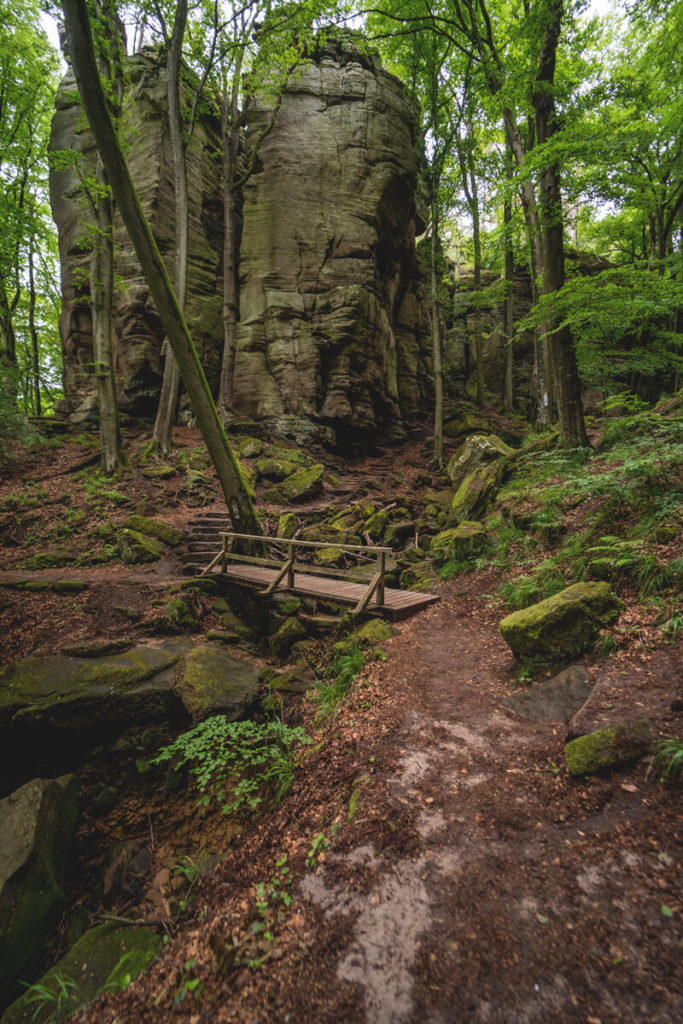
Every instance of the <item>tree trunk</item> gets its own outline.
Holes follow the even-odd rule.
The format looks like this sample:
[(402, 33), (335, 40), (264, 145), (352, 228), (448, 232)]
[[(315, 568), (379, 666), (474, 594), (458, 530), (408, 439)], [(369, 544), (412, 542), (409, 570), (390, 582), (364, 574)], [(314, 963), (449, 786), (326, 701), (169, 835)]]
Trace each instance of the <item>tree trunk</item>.
[(236, 354), (236, 329), (238, 317), (238, 289), (237, 274), (235, 189), (236, 167), (239, 141), (239, 80), (242, 61), (239, 57), (233, 77), (232, 87), (229, 95), (225, 84), (222, 117), (222, 158), (224, 230), (223, 255), (223, 302), (222, 307), (223, 329), (223, 348), (218, 406), (219, 414), (224, 423), (232, 412), (234, 401), (233, 385)]
[[(513, 376), (514, 307), (513, 302), (514, 280), (514, 256), (511, 238), (509, 232), (509, 226), (512, 220), (512, 205), (510, 199), (506, 196), (504, 203), (504, 222), (505, 230), (504, 253), (504, 271), (505, 289), (504, 312), (504, 334), (506, 342), (505, 372), (504, 377), (503, 403), (505, 411), (512, 411), (514, 407)], [(508, 161), (506, 175), (509, 181), (512, 176), (512, 171)]]
[(34, 236), (32, 230), (29, 239), (29, 257), (28, 261), (29, 281), (29, 299), (28, 322), (31, 346), (32, 383), (33, 387), (35, 416), (42, 417), (42, 411), (40, 380), (39, 346), (35, 320), (36, 292), (35, 285), (34, 252)]
[[(183, 312), (185, 307), (188, 253), (188, 205), (187, 178), (180, 106), (180, 90), (179, 85), (181, 53), (187, 18), (188, 0), (178, 0), (173, 30), (168, 48), (167, 65), (167, 98), (169, 117), (169, 132), (172, 153), (175, 207), (175, 233), (176, 237), (174, 278), (177, 301)], [(166, 355), (158, 409), (153, 432), (153, 441), (162, 452), (167, 452), (171, 447), (180, 380), (180, 373), (176, 359), (166, 338), (161, 349)]]
[(486, 404), (484, 369), (484, 361), (481, 316), (481, 266), (482, 262), (481, 249), (480, 213), (478, 201), (478, 190), (472, 150), (468, 154), (468, 169), (470, 185), (471, 210), (473, 230), (474, 266), (474, 327), (477, 393), (477, 403), (481, 408)]
[(9, 301), (4, 281), (0, 281), (0, 331), (2, 335), (2, 347), (0, 351), (0, 367), (3, 371), (0, 375), (0, 386), (3, 396), (12, 406), (16, 406), (18, 385), (18, 368), (16, 350), (16, 335), (13, 318), (16, 304)]
[(114, 273), (113, 212), (113, 205), (105, 171), (98, 157), (97, 177), (99, 188), (96, 203), (96, 234), (91, 263), (91, 306), (94, 374), (97, 388), (100, 428), (101, 456), (102, 471), (108, 476), (114, 475), (119, 466), (120, 438), (112, 337), (112, 328)]
[(193, 343), (157, 246), (141, 207), (105, 101), (94, 58), (91, 31), (85, 0), (62, 0), (72, 64), (84, 109), (109, 178), (112, 189), (172, 349), (176, 357), (199, 425), (222, 487), (234, 529), (241, 533), (261, 534), (260, 525), (241, 477), (238, 463), (230, 448)]
[(436, 189), (433, 184), (431, 199), (431, 230), (430, 253), (431, 285), (431, 311), (433, 342), (434, 384), (435, 389), (434, 406), (434, 463), (440, 471), (443, 467), (443, 394), (442, 349), (439, 308), (439, 297), (437, 267), (437, 257), (438, 227), (439, 221)]

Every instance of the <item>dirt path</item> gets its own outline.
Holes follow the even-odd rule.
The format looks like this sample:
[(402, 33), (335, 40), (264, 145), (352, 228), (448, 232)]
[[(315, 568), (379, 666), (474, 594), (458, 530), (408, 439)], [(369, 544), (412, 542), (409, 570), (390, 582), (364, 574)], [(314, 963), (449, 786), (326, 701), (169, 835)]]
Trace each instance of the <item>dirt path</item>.
[[(171, 943), (166, 957), (126, 993), (81, 1018), (91, 1022), (185, 1020), (189, 1022), (411, 1024), (574, 1022), (585, 1024), (673, 1024), (683, 1019), (681, 861), (683, 834), (680, 793), (662, 787), (645, 764), (585, 782), (570, 782), (562, 763), (565, 725), (533, 722), (505, 711), (498, 702), (514, 685), (514, 664), (497, 630), (498, 615), (485, 596), (497, 582), (488, 572), (444, 588), (443, 601), (402, 626), (401, 634), (388, 642), (389, 662), (371, 665), (364, 681), (342, 708), (327, 744), (309, 759), (286, 803), (252, 832), (201, 889), (196, 919)], [(232, 955), (254, 920), (254, 891), (284, 852), (297, 882), (290, 907), (260, 968), (250, 969)], [(676, 692), (681, 648), (650, 666), (651, 675), (669, 673), (669, 688)], [(201, 979), (196, 1000), (178, 1001), (188, 961)], [(642, 669), (627, 678), (634, 705), (646, 705), (647, 675)], [(330, 839), (330, 849), (311, 859), (316, 834)], [(347, 806), (352, 791), (360, 798), (350, 824)]]

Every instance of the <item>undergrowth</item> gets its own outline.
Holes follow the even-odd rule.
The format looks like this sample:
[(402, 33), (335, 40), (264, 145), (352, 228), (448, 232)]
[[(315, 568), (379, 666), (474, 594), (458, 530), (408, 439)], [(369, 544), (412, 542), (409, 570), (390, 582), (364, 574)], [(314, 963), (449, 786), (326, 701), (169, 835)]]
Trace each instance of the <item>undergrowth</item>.
[(349, 648), (334, 657), (322, 675), (317, 677), (313, 698), (319, 706), (318, 723), (333, 715), (341, 701), (347, 696), (353, 683), (361, 673), (364, 662), (362, 651), (357, 644), (352, 644)]
[(151, 763), (158, 764), (169, 762), (177, 771), (185, 768), (194, 776), (200, 795), (198, 806), (207, 808), (215, 799), (224, 814), (255, 810), (268, 796), (277, 805), (292, 785), (298, 749), (311, 742), (304, 729), (289, 726), (277, 719), (260, 724), (252, 721), (231, 722), (222, 716), (213, 716), (182, 734), (172, 743), (162, 748)]

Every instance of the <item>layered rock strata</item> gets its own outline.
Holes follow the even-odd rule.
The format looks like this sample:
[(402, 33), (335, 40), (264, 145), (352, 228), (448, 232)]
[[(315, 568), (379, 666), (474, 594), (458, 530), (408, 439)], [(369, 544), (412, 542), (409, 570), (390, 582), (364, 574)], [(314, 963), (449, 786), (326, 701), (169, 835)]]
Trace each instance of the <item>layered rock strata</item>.
[[(96, 415), (96, 392), (92, 369), (92, 326), (89, 302), (93, 222), (82, 181), (95, 167), (95, 148), (76, 90), (73, 74), (69, 69), (57, 93), (50, 143), (52, 166), (50, 177), (51, 207), (58, 230), (62, 283), (62, 311), (60, 320), (67, 408), (74, 422)], [(189, 251), (186, 317), (209, 380), (217, 385), (220, 362), (222, 267), (222, 225), (219, 122), (205, 112), (198, 119), (188, 147)], [(173, 185), (173, 164), (168, 131), (165, 58), (148, 49), (127, 60), (127, 83), (121, 131), (130, 171), (144, 210), (171, 276), (174, 268), (175, 207)], [(116, 290), (114, 300), (114, 338), (120, 407), (134, 416), (154, 417), (164, 364), (160, 355), (164, 331), (119, 214), (114, 221)]]
[(367, 431), (398, 436), (405, 421), (424, 409), (429, 363), (428, 327), (415, 248), (415, 234), (425, 228), (416, 195), (419, 164), (416, 114), (400, 83), (354, 46), (329, 43), (290, 76), (276, 112), (264, 104), (254, 104), (248, 112), (247, 149), (273, 118), (273, 126), (259, 146), (257, 168), (244, 188), (243, 227), (240, 258), (241, 298), (235, 378), (237, 412), (284, 427), (289, 419), (306, 419), (331, 426), (339, 437)]

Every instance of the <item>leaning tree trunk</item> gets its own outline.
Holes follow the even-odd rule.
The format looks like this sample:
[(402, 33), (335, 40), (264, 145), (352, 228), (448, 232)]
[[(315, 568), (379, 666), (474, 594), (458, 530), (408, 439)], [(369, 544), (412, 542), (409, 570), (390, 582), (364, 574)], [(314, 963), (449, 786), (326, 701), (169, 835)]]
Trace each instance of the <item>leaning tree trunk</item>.
[[(187, 178), (181, 119), (179, 81), (181, 52), (187, 18), (187, 0), (179, 0), (167, 57), (167, 98), (169, 117), (169, 127), (173, 164), (176, 245), (175, 254), (175, 292), (181, 311), (185, 307), (188, 253), (188, 201)], [(162, 349), (165, 354), (165, 363), (158, 408), (153, 433), (154, 444), (163, 452), (170, 450), (180, 382), (180, 371), (172, 349), (165, 337)]]
[(157, 246), (141, 207), (107, 107), (94, 58), (91, 30), (85, 0), (63, 0), (63, 8), (72, 64), (83, 106), (123, 219), (170, 344), (175, 355), (201, 431), (217, 472), (234, 529), (241, 533), (261, 534), (260, 526), (240, 473), (239, 466), (223, 429), (194, 345)]

